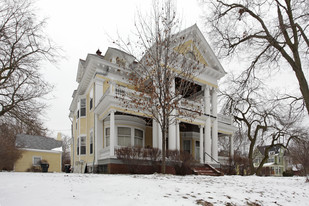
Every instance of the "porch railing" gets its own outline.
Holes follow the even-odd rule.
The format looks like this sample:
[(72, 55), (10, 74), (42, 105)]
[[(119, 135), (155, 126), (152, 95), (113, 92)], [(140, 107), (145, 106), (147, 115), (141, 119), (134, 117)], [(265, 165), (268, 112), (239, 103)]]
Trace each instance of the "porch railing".
[(211, 158), (211, 161), (212, 159), (215, 163), (219, 164), (220, 169), (220, 173), (222, 169), (221, 167), (221, 163), (215, 159), (209, 154), (206, 152), (203, 153), (205, 154)]

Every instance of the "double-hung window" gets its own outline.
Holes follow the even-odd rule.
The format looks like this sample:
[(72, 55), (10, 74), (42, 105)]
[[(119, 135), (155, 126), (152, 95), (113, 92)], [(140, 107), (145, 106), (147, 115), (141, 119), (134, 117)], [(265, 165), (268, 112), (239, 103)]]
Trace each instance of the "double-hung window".
[(79, 148), (80, 149), (79, 145), (80, 145), (79, 139), (81, 138), (77, 138), (77, 155), (79, 155), (79, 150), (80, 152)]
[(89, 97), (89, 109), (90, 111), (93, 107), (93, 89), (91, 89)]
[(93, 154), (93, 132), (90, 132), (90, 148), (89, 146), (90, 150), (90, 154)]
[(134, 146), (141, 147), (143, 146), (143, 131), (138, 129), (135, 129), (134, 132)]
[(82, 155), (86, 154), (86, 138), (87, 137), (83, 136), (81, 137), (80, 138), (80, 154)]
[(118, 145), (121, 146), (131, 146), (131, 128), (125, 127), (118, 127)]
[(106, 143), (105, 141), (106, 147), (110, 145), (110, 128), (106, 128), (105, 137)]
[(41, 157), (33, 156), (33, 165), (35, 166), (39, 166), (41, 162), (42, 157), (41, 159)]
[(86, 116), (86, 99), (81, 99), (80, 102), (80, 115), (81, 117)]

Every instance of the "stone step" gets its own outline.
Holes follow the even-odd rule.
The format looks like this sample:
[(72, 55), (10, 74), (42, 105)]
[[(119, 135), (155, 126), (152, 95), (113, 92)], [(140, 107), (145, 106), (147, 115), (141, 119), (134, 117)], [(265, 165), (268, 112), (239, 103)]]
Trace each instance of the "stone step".
[(197, 167), (193, 167), (192, 169), (194, 173), (195, 174), (200, 175), (215, 176), (220, 176), (224, 174), (222, 173), (216, 169), (206, 164), (207, 165)]

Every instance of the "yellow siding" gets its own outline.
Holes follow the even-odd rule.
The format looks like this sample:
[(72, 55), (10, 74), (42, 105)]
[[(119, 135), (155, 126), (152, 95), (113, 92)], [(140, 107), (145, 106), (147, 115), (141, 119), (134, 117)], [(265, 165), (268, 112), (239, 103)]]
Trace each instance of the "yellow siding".
[(46, 152), (40, 151), (33, 151), (23, 150), (22, 155), (22, 156), (15, 164), (15, 171), (18, 172), (24, 172), (31, 168), (33, 164), (33, 156), (41, 157), (43, 161), (44, 160), (48, 160), (47, 161), (49, 164), (48, 172), (61, 172), (61, 153)]
[(107, 90), (107, 88), (108, 90), (110, 85), (108, 80), (106, 81), (104, 81), (103, 86), (103, 94), (105, 94), (105, 93)]
[(149, 146), (152, 147), (152, 128), (150, 127), (146, 127), (145, 136), (145, 147)]
[(86, 134), (86, 133), (87, 129), (86, 131), (87, 127), (86, 122), (86, 117), (81, 117), (79, 118), (80, 124), (80, 134)]
[(175, 48), (175, 52), (176, 51), (181, 54), (185, 54), (190, 51), (192, 50), (192, 51), (196, 57), (199, 62), (207, 66), (209, 65), (207, 63), (200, 52), (195, 45), (193, 41), (194, 40), (190, 40), (182, 44)]

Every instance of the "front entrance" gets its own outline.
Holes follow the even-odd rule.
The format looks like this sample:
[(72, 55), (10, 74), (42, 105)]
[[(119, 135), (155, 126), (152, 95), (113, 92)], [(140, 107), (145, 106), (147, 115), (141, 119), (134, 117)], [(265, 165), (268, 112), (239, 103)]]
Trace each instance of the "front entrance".
[(183, 151), (188, 152), (190, 155), (191, 153), (191, 140), (184, 140), (183, 143)]
[(200, 159), (200, 141), (195, 141), (195, 159), (199, 161)]

